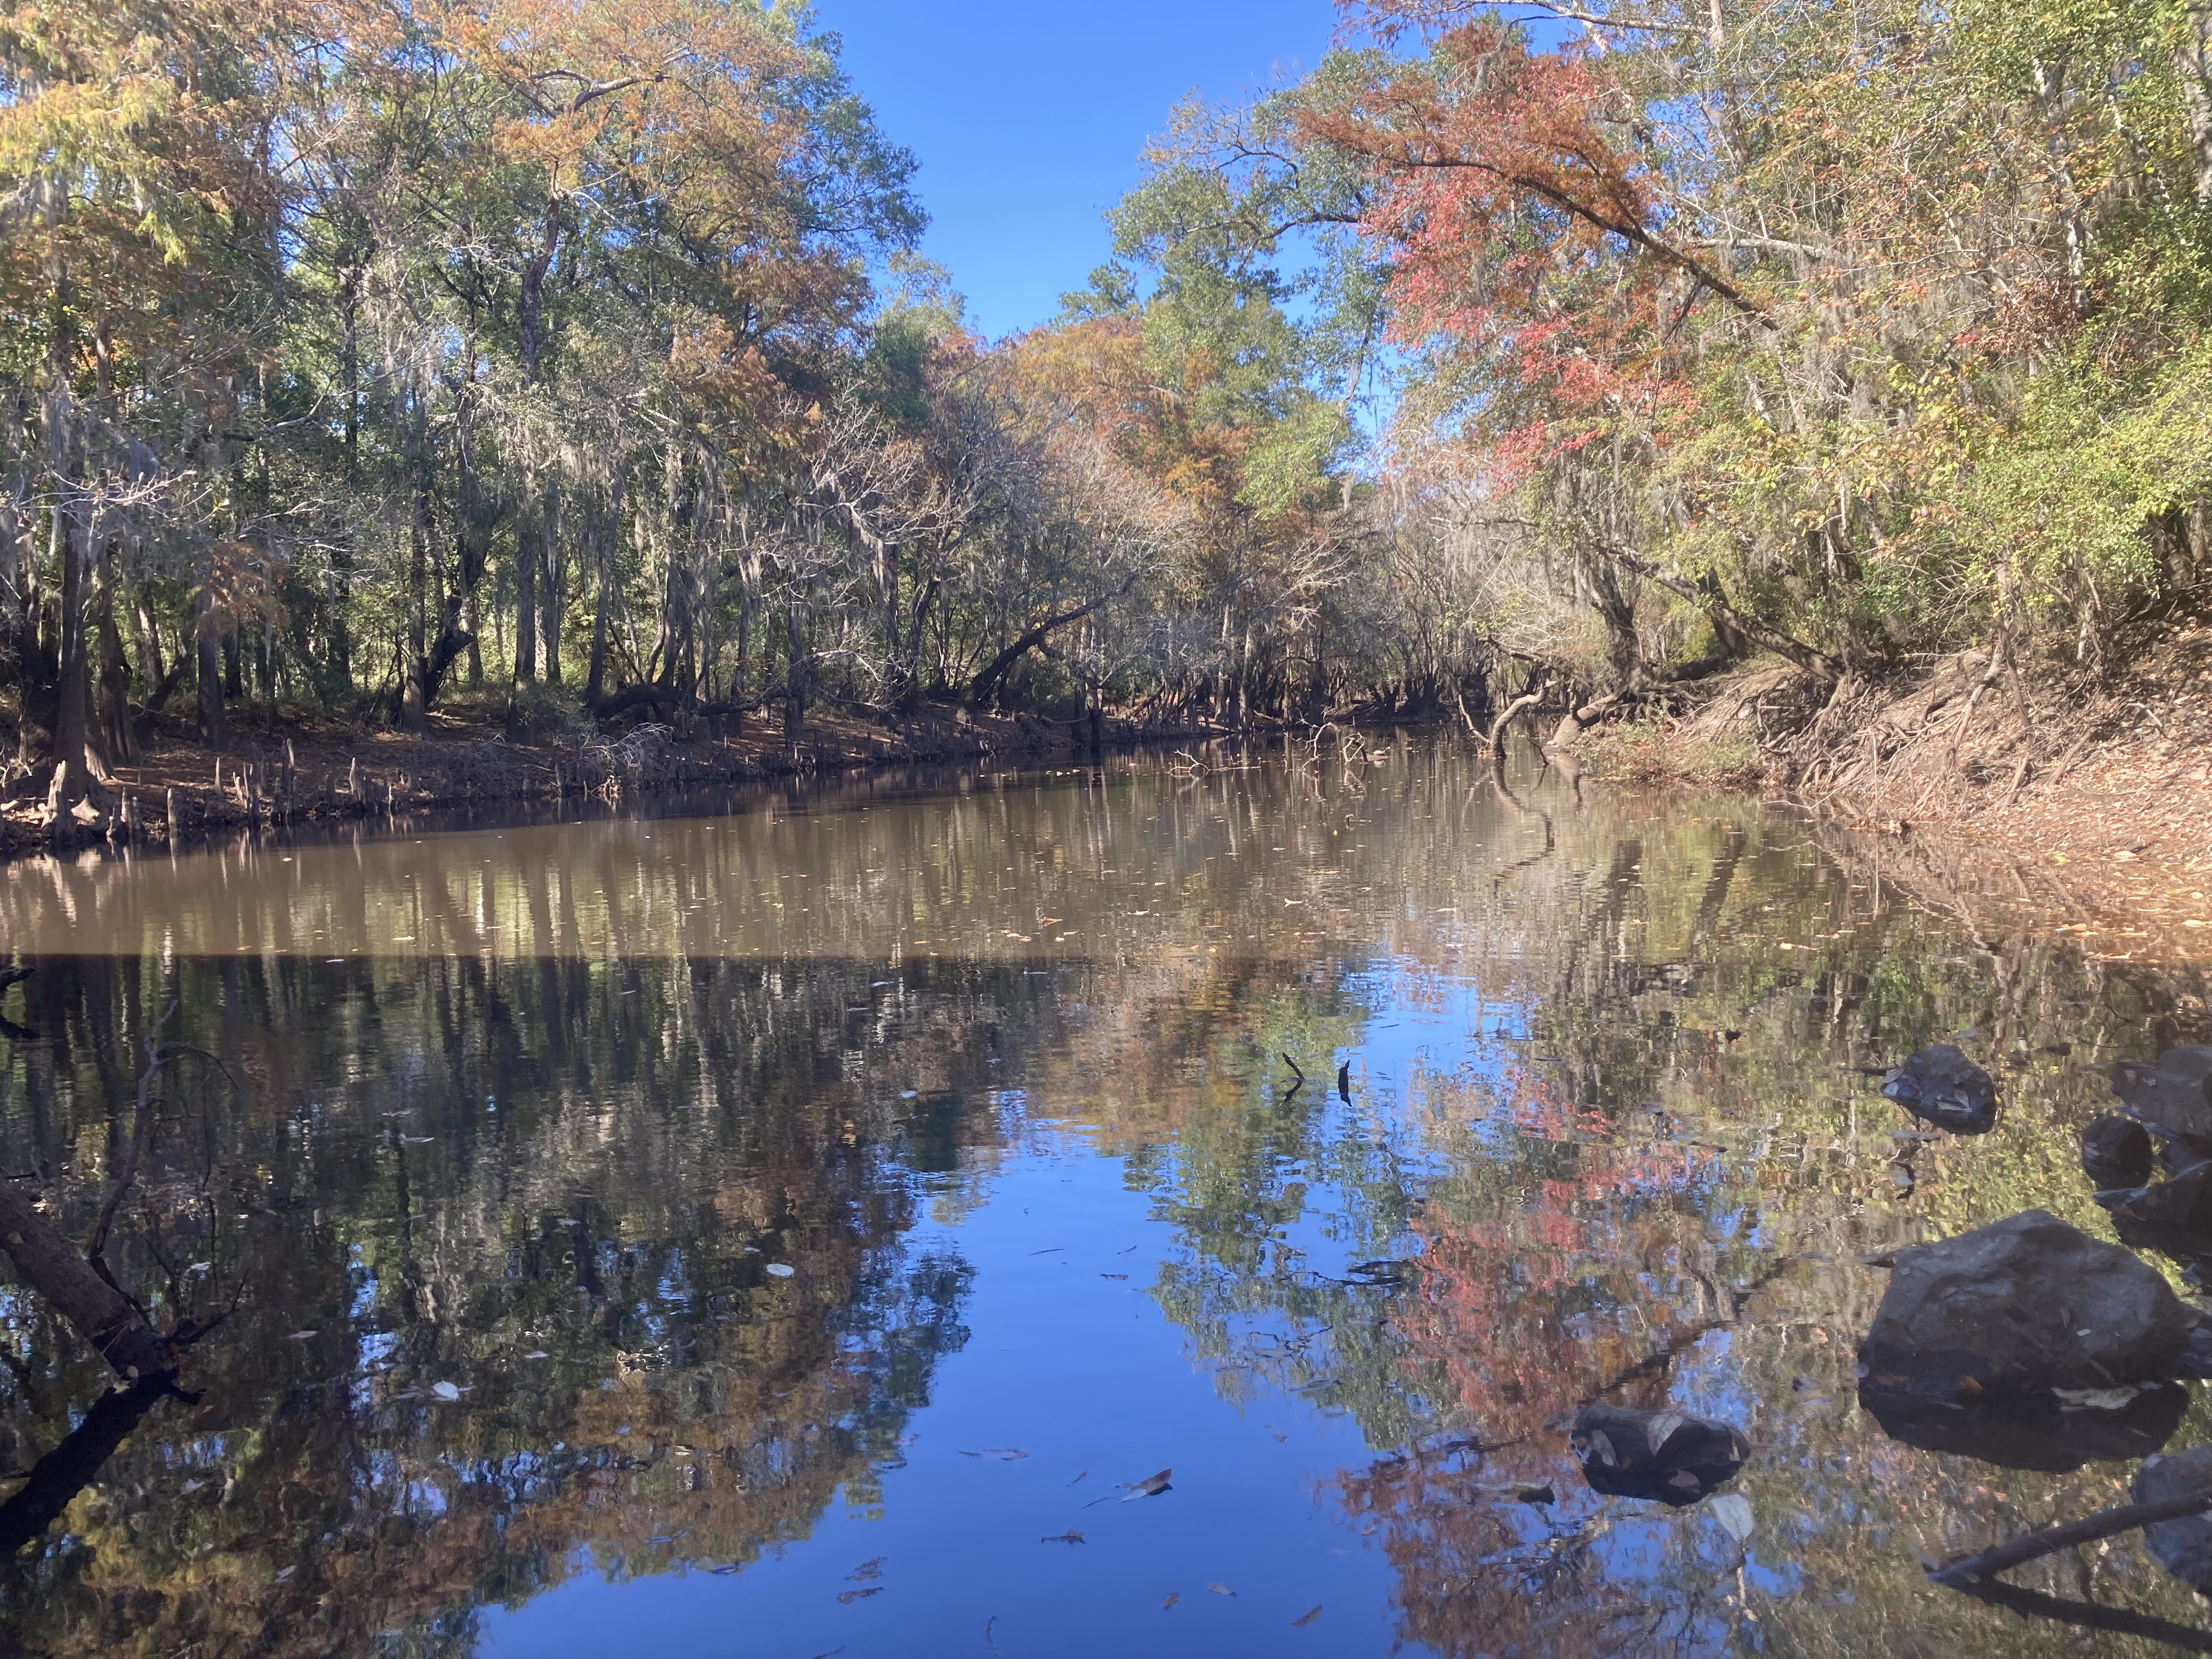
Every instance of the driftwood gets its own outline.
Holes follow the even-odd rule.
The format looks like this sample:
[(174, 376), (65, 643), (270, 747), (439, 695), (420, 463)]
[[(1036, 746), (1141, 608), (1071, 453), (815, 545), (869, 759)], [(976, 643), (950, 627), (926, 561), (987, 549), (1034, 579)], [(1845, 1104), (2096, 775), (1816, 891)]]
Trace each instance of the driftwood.
[(1487, 750), (1493, 763), (1503, 764), (1504, 737), (1513, 720), (1525, 712), (1538, 706), (1551, 691), (1551, 683), (1547, 681), (1534, 690), (1525, 692), (1502, 709), (1492, 721), (1486, 739)]
[(27, 1483), (0, 1505), (0, 1557), (8, 1556), (42, 1536), (156, 1402), (175, 1391), (164, 1376), (109, 1392), (92, 1406), (79, 1425), (30, 1470)]
[(2014, 1567), (2068, 1548), (2160, 1522), (2197, 1516), (2212, 1510), (2212, 1487), (2176, 1498), (2116, 1506), (2076, 1521), (2032, 1533), (1991, 1549), (1929, 1569), (1930, 1581), (1953, 1588), (1963, 1588), (1969, 1583), (1990, 1579)]
[(2212, 1632), (2125, 1609), (2062, 1598), (1997, 1581), (1972, 1580), (1951, 1586), (1974, 1599), (2031, 1617), (2041, 1618), (2086, 1628), (2140, 1637), (2188, 1651), (2212, 1654)]
[(171, 1345), (155, 1333), (137, 1307), (95, 1268), (84, 1254), (38, 1212), (19, 1183), (0, 1179), (0, 1243), (21, 1278), (35, 1290), (102, 1356), (118, 1376), (131, 1382), (167, 1376), (176, 1369)]

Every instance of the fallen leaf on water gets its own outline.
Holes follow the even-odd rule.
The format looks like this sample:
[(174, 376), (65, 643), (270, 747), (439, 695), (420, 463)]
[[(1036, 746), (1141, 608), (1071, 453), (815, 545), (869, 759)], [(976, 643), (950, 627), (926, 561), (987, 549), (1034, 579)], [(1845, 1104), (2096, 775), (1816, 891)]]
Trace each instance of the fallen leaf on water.
[(1009, 1448), (1000, 1448), (970, 1451), (963, 1449), (961, 1455), (976, 1458), (988, 1458), (1007, 1462), (1025, 1460), (1030, 1455), (1024, 1450)]
[(210, 1261), (191, 1263), (185, 1270), (185, 1277), (191, 1277), (210, 1273), (212, 1269), (212, 1264)]
[(791, 1278), (795, 1276), (796, 1269), (793, 1267), (781, 1263), (771, 1263), (767, 1266), (765, 1270), (769, 1275), (779, 1278)]
[(1278, 1431), (1273, 1434), (1273, 1437), (1279, 1443), (1286, 1442), (1289, 1437), (1286, 1433)]
[(848, 1582), (860, 1583), (878, 1579), (881, 1576), (881, 1566), (887, 1557), (878, 1557), (862, 1564), (848, 1577)]
[(527, 1361), (541, 1360), (549, 1358), (548, 1353), (544, 1351), (533, 1351), (522, 1355), (521, 1358)]
[(1071, 1486), (1079, 1483), (1087, 1476), (1087, 1468), (1067, 1483)]
[(1316, 1605), (1314, 1608), (1301, 1617), (1292, 1621), (1292, 1628), (1302, 1628), (1310, 1625), (1316, 1620), (1323, 1610), (1322, 1605)]
[(438, 1399), (450, 1403), (459, 1400), (462, 1390), (450, 1382), (441, 1381), (432, 1384), (431, 1393)]
[(400, 1138), (404, 1144), (411, 1145), (420, 1145), (430, 1143), (435, 1138), (428, 1136), (408, 1136), (403, 1134)]
[(1235, 1591), (1219, 1583), (1216, 1583), (1206, 1585), (1209, 1592), (1226, 1597), (1235, 1597)]
[(2117, 1410), (2129, 1404), (2143, 1391), (2140, 1387), (2128, 1386), (2118, 1388), (2098, 1389), (2052, 1389), (2052, 1393), (2062, 1403), (2062, 1410)]
[(882, 1593), (884, 1586), (875, 1585), (862, 1589), (848, 1590), (838, 1593), (836, 1599), (840, 1604), (849, 1605), (854, 1601)]
[(1163, 1610), (1169, 1610), (1176, 1606), (1180, 1599), (1179, 1592), (1171, 1592), (1166, 1597), (1162, 1605)]
[(1102, 1273), (1100, 1276), (1109, 1279), (1119, 1280), (1125, 1280), (1130, 1276), (1127, 1273)]
[(1754, 1519), (1749, 1501), (1740, 1493), (1729, 1493), (1713, 1498), (1709, 1506), (1715, 1518), (1729, 1534), (1740, 1543), (1748, 1539), (1754, 1528)]
[(312, 1329), (306, 1329), (289, 1334), (289, 1340), (297, 1341), (309, 1340), (318, 1334), (318, 1331)]
[(1127, 1496), (1121, 1501), (1127, 1502), (1157, 1495), (1171, 1489), (1170, 1485), (1171, 1469), (1164, 1469), (1139, 1482), (1125, 1486)]
[(209, 1482), (203, 1479), (193, 1479), (184, 1482), (180, 1489), (183, 1493), (188, 1495), (204, 1487)]
[(290, 1578), (296, 1571), (296, 1566), (289, 1565), (280, 1570), (274, 1575), (275, 1582), (282, 1583)]
[(1085, 1535), (1082, 1531), (1071, 1528), (1063, 1534), (1047, 1536), (1041, 1539), (1040, 1542), (1049, 1543), (1082, 1544), (1085, 1542)]
[(741, 1571), (741, 1565), (737, 1563), (729, 1563), (711, 1567), (708, 1571), (715, 1576), (732, 1576)]

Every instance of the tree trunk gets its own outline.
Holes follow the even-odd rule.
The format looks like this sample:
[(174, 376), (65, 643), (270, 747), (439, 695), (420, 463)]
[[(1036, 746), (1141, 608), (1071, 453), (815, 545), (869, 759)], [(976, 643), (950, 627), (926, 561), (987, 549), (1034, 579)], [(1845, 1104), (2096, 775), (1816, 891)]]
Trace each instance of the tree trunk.
[[(106, 754), (118, 762), (135, 759), (136, 741), (129, 714), (130, 669), (114, 613), (120, 580), (113, 543), (110, 542), (103, 550), (95, 606), (100, 644), (100, 735)], [(149, 681), (160, 666), (156, 660), (149, 666)]]
[(90, 617), (85, 580), (91, 562), (90, 526), (79, 520), (65, 524), (60, 603), (61, 607), (53, 757), (59, 781), (59, 798), (64, 805), (75, 804), (106, 780), (106, 773), (93, 720)]
[(84, 1255), (35, 1210), (22, 1182), (0, 1179), (0, 1243), (22, 1280), (37, 1291), (124, 1379), (133, 1382), (170, 1374), (175, 1365), (167, 1346), (147, 1324), (137, 1308), (94, 1268)]
[(204, 743), (218, 749), (227, 741), (227, 719), (212, 583), (211, 555), (204, 555), (202, 578), (194, 596), (194, 653), (196, 664), (198, 720)]
[(587, 707), (596, 707), (604, 696), (608, 639), (612, 605), (615, 545), (621, 532), (627, 468), (618, 462), (610, 489), (610, 500), (606, 521), (593, 538), (596, 570), (593, 626), (585, 699)]
[(787, 743), (796, 747), (803, 732), (805, 708), (806, 656), (803, 639), (803, 602), (796, 597), (790, 601), (787, 614), (787, 655), (785, 707), (785, 734)]
[(537, 576), (538, 559), (536, 514), (526, 508), (517, 527), (517, 544), (515, 558), (516, 620), (512, 683), (519, 685), (534, 683), (537, 678), (538, 609), (537, 601)]

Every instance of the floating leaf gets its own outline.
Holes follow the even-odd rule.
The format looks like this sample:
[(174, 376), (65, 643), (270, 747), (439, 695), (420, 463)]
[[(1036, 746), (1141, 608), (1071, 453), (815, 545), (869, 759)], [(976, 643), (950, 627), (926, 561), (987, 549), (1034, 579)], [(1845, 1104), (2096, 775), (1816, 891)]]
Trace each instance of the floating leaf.
[(315, 1329), (304, 1329), (289, 1334), (289, 1340), (295, 1341), (303, 1341), (313, 1338), (319, 1334)]
[(1748, 1539), (1754, 1528), (1754, 1517), (1748, 1499), (1738, 1493), (1729, 1493), (1713, 1498), (1709, 1507), (1715, 1518), (1728, 1533), (1740, 1543)]
[(1067, 1483), (1071, 1486), (1079, 1482), (1087, 1477), (1088, 1471), (1087, 1468)]
[(1170, 1610), (1178, 1604), (1180, 1598), (1179, 1592), (1171, 1592), (1166, 1597), (1162, 1605), (1162, 1610)]
[(1025, 1460), (1030, 1455), (1024, 1450), (1010, 1448), (1000, 1448), (970, 1451), (963, 1449), (961, 1455), (975, 1458), (986, 1458), (1008, 1462)]
[(2128, 1405), (2144, 1391), (2141, 1387), (2132, 1385), (2107, 1389), (2058, 1389), (2051, 1391), (2061, 1401), (2063, 1410), (2085, 1410), (2110, 1411), (2118, 1410)]
[(1102, 1273), (1100, 1276), (1108, 1279), (1119, 1280), (1127, 1280), (1130, 1275), (1126, 1273)]
[(521, 1358), (527, 1361), (542, 1360), (549, 1358), (548, 1353), (544, 1351), (533, 1351), (522, 1355)]
[(1171, 1489), (1170, 1485), (1171, 1469), (1164, 1469), (1139, 1482), (1126, 1486), (1124, 1489), (1127, 1494), (1121, 1501), (1127, 1502), (1158, 1495)]
[(1225, 1597), (1234, 1597), (1237, 1592), (1218, 1583), (1212, 1583), (1206, 1586), (1209, 1592)]
[(1292, 1628), (1301, 1628), (1310, 1626), (1318, 1619), (1323, 1610), (1322, 1606), (1317, 1604), (1315, 1607), (1301, 1617), (1292, 1621)]
[(880, 1594), (884, 1587), (878, 1585), (873, 1585), (863, 1589), (851, 1589), (838, 1593), (836, 1599), (840, 1604), (849, 1605), (857, 1601)]
[(771, 1263), (767, 1265), (765, 1271), (771, 1276), (781, 1279), (794, 1278), (796, 1272), (795, 1267), (782, 1263)]
[(441, 1381), (432, 1384), (431, 1393), (438, 1399), (450, 1403), (459, 1401), (462, 1390), (451, 1382)]
[(1041, 1539), (1040, 1542), (1049, 1543), (1082, 1544), (1085, 1542), (1085, 1535), (1082, 1531), (1071, 1528), (1062, 1534), (1051, 1535)]
[(882, 1565), (887, 1557), (878, 1557), (862, 1564), (848, 1577), (848, 1582), (859, 1583), (867, 1582), (880, 1578)]

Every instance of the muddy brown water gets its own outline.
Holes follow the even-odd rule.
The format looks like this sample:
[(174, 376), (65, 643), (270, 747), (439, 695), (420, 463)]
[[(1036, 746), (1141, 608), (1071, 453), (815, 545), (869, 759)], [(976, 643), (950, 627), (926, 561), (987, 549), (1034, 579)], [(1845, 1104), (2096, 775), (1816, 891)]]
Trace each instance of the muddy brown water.
[[(2040, 933), (1976, 922), (1750, 800), (1610, 792), (1518, 763), (1511, 793), (1451, 745), (1401, 742), (1354, 766), (1266, 754), (1195, 775), (1159, 761), (754, 801), (743, 811), (242, 846), (189, 856), (23, 862), (0, 872), (0, 940), (36, 973), (4, 998), (4, 1175), (42, 1182), (54, 1220), (89, 1236), (151, 1052), (155, 1127), (108, 1255), (160, 1322), (228, 1316), (191, 1352), (184, 1380), (0, 1574), (0, 1646), (52, 1655), (1258, 1655), (2148, 1654), (2173, 1647), (1985, 1605), (1927, 1583), (1922, 1565), (2115, 1502), (2132, 1462), (2027, 1470), (1893, 1440), (1856, 1407), (1852, 1359), (1883, 1280), (1860, 1256), (2040, 1205), (2102, 1232), (2073, 1150), (2112, 1064), (2201, 1034), (2201, 1006), (2151, 966), (2094, 963)], [(1752, 1441), (1737, 1508), (1665, 1507), (1589, 1490), (1563, 1428), (1595, 1398), (1724, 1418)], [(70, 1437), (106, 1379), (34, 1294), (0, 1285), (0, 1501)], [(2004, 1085), (1996, 1133), (1924, 1141), (1859, 1072), (1938, 1037), (1957, 1040)], [(2183, 1640), (2207, 1611), (2124, 1540), (2014, 1575), (2057, 1603), (2123, 1608)], [(2212, 1438), (2194, 1399), (2170, 1443)]]

